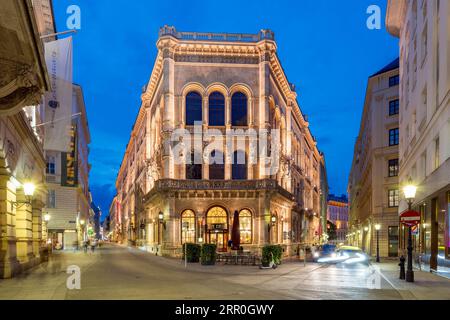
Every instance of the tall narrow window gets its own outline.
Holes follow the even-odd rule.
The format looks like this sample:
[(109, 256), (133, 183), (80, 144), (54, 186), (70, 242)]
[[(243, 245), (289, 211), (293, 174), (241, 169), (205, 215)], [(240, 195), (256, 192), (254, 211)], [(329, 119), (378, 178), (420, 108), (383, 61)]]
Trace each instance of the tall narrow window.
[(434, 169), (438, 169), (440, 165), (440, 140), (438, 137), (435, 141), (435, 158)]
[(389, 207), (391, 208), (398, 207), (399, 205), (399, 190), (397, 189), (393, 190), (389, 190), (388, 193), (388, 197)]
[(201, 122), (203, 121), (202, 116), (202, 98), (200, 94), (196, 92), (190, 92), (186, 97), (186, 125), (191, 126), (195, 125), (195, 122)]
[(224, 126), (225, 124), (225, 99), (223, 95), (219, 92), (213, 92), (209, 97), (209, 125), (212, 126)]
[(56, 164), (55, 157), (51, 156), (49, 156), (48, 158), (47, 156), (46, 173), (50, 175), (55, 175), (56, 173)]
[(56, 208), (56, 194), (55, 190), (48, 190), (47, 199), (47, 208), (52, 209)]
[(399, 159), (391, 159), (393, 160), (389, 160), (389, 177), (397, 177), (399, 173)]
[(395, 99), (397, 100), (390, 101), (389, 104), (389, 115), (392, 116), (399, 114), (399, 99)]
[[(200, 163), (195, 163), (195, 154), (193, 151), (191, 154), (191, 162), (187, 164), (186, 165), (186, 179), (191, 180), (201, 180), (202, 178), (202, 164)], [(201, 160), (201, 156), (197, 157), (197, 158)]]
[(196, 229), (195, 225), (195, 213), (191, 210), (187, 210), (182, 213), (181, 219), (182, 239), (182, 243), (195, 243), (196, 241), (195, 233)]
[(235, 180), (246, 180), (247, 178), (247, 160), (246, 153), (242, 151), (236, 151), (233, 156), (232, 175), (232, 179)]
[(247, 126), (248, 124), (248, 100), (246, 95), (240, 92), (236, 92), (232, 97), (232, 126)]
[(245, 209), (241, 211), (240, 210), (239, 216), (240, 236), (240, 240), (241, 244), (251, 244), (252, 242), (252, 215), (250, 211), (246, 209)]
[(389, 130), (389, 146), (395, 146), (399, 144), (399, 129), (397, 128), (395, 129), (393, 129)]
[(212, 150), (211, 156), (209, 160), (209, 179), (212, 180), (224, 180), (225, 176), (224, 171), (225, 171), (224, 160), (224, 156), (222, 152), (214, 150), (213, 152)]
[(389, 78), (389, 87), (393, 87), (394, 86), (399, 85), (400, 80), (399, 75), (395, 75), (397, 76), (393, 76)]

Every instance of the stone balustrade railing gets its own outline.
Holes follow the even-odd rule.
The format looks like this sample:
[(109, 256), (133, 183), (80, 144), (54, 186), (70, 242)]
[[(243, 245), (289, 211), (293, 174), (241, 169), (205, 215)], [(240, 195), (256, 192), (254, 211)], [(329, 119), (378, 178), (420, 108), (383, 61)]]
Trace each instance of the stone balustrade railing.
[(256, 34), (225, 33), (216, 33), (194, 32), (180, 32), (176, 31), (175, 27), (171, 26), (165, 26), (160, 28), (159, 37), (168, 36), (172, 36), (180, 40), (204, 41), (245, 42), (258, 42), (264, 40), (270, 40), (274, 41), (275, 37), (274, 33), (270, 30), (262, 30)]

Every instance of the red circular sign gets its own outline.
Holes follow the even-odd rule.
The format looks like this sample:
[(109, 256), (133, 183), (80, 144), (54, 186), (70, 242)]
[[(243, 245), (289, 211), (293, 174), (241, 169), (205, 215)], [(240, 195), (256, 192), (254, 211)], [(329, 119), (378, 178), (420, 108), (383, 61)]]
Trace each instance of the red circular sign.
[(415, 226), (419, 224), (421, 220), (421, 214), (418, 212), (411, 210), (409, 210), (400, 215), (400, 219), (402, 223), (403, 224), (407, 226)]

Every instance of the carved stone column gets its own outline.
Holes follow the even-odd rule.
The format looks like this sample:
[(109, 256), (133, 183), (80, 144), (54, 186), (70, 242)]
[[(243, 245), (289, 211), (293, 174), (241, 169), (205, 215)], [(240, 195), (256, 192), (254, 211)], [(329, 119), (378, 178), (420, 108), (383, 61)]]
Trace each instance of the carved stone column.
[(0, 161), (0, 254), (0, 278), (12, 278), (20, 269), (20, 265), (16, 257), (16, 239), (15, 226), (16, 222), (15, 217), (15, 213), (12, 209), (10, 201), (15, 200), (10, 197), (16, 192), (9, 181), (10, 176), (5, 167), (5, 159), (1, 158)]
[[(33, 253), (33, 221), (32, 206), (27, 204), (19, 205), (16, 209), (16, 230), (17, 252), (17, 258), (21, 264), (26, 264), (24, 265), (32, 264), (34, 256)], [(18, 190), (16, 194), (16, 201), (24, 202), (26, 199), (22, 191)]]
[(43, 223), (42, 210), (45, 204), (39, 200), (34, 200), (32, 206), (32, 231), (33, 253), (34, 257), (40, 259), (40, 251), (42, 247), (43, 243), (42, 228)]

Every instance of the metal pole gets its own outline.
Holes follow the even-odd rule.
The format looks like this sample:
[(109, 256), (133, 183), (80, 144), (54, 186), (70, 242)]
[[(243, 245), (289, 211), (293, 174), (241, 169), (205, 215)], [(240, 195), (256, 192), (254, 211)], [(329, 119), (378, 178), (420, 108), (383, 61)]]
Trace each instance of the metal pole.
[[(186, 240), (184, 246), (186, 247), (184, 248), (185, 250), (184, 249), (185, 253), (184, 251), (185, 257), (185, 267), (187, 270), (187, 243)], [(185, 235), (187, 235), (187, 233), (188, 229), (186, 227), (185, 229)]]
[(377, 257), (376, 262), (378, 263), (380, 262), (380, 258), (379, 245), (379, 230), (377, 230)]
[(75, 29), (71, 29), (73, 30), (69, 30), (61, 32), (49, 34), (41, 36), (40, 39), (43, 39), (53, 37), (60, 35), (62, 35), (70, 33), (75, 33), (78, 31)]
[[(414, 282), (413, 260), (412, 254), (413, 249), (412, 244), (412, 228), (410, 225), (408, 228), (408, 245), (407, 249), (408, 253), (407, 270), (406, 275), (406, 281), (409, 282)], [(412, 209), (412, 201), (408, 201), (408, 205), (410, 212)]]

